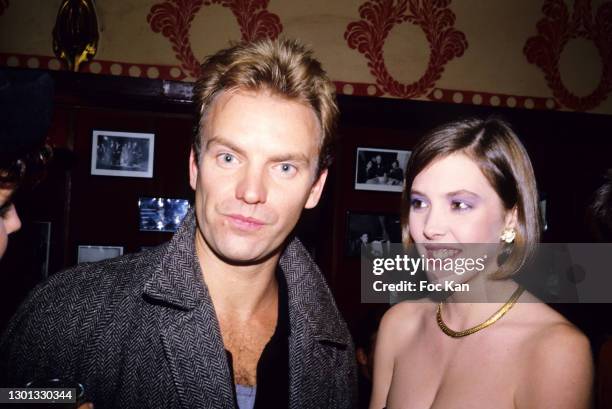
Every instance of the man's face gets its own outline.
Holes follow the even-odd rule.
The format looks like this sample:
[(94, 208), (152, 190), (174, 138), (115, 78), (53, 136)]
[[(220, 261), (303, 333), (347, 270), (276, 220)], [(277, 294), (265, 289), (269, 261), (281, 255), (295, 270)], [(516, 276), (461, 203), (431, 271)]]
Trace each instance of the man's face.
[(378, 154), (375, 158), (375, 161), (378, 163), (376, 164), (380, 164), (382, 160), (382, 157), (379, 155)]
[(219, 95), (211, 107), (201, 133), (203, 138), (201, 157), (198, 165), (192, 151), (190, 159), (190, 183), (195, 192), (195, 208), (200, 234), (196, 235), (196, 245), (207, 254), (211, 252), (226, 262), (244, 264), (255, 264), (278, 252), (282, 244), (296, 224), (303, 208), (311, 208), (317, 205), (327, 174), (326, 170), (316, 177), (320, 135), (320, 126), (314, 112), (306, 105), (261, 92), (234, 91)]
[(8, 235), (19, 230), (21, 226), (21, 222), (14, 206), (11, 201), (11, 197), (13, 193), (13, 189), (0, 189), (0, 259), (4, 255), (8, 242)]

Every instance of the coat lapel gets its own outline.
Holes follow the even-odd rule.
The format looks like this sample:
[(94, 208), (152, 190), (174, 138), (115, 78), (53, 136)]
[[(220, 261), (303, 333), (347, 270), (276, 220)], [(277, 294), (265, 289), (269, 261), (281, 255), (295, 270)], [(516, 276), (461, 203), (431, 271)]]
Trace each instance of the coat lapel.
[(329, 399), (330, 389), (334, 386), (328, 384), (335, 368), (337, 350), (348, 348), (347, 340), (342, 335), (345, 324), (340, 317), (330, 292), (318, 268), (298, 239), (293, 239), (286, 249), (279, 263), (287, 279), (290, 325), (289, 354), (289, 372), (290, 407), (295, 409), (316, 408)]
[[(207, 408), (234, 409), (234, 401), (232, 379), (216, 314), (201, 272), (195, 251), (194, 236), (196, 225), (195, 217), (192, 209), (185, 218), (180, 228), (166, 248), (160, 264), (145, 286), (144, 295), (151, 303), (151, 307), (158, 309), (160, 335), (182, 406), (186, 408)], [(343, 335), (346, 331), (345, 325), (338, 312), (329, 289), (316, 265), (298, 239), (292, 239), (279, 261), (287, 281), (290, 329), (289, 348), (289, 388), (290, 408), (299, 409), (316, 408), (329, 399), (330, 389), (329, 380), (333, 374), (337, 351), (348, 347), (348, 341)]]
[(234, 409), (233, 385), (231, 385), (231, 376), (217, 318), (195, 254), (194, 235), (196, 224), (193, 210), (188, 213), (179, 229), (167, 247), (161, 263), (145, 286), (144, 290), (145, 298), (150, 300), (153, 308), (158, 308), (160, 334), (163, 346), (182, 406), (186, 408), (207, 408)]

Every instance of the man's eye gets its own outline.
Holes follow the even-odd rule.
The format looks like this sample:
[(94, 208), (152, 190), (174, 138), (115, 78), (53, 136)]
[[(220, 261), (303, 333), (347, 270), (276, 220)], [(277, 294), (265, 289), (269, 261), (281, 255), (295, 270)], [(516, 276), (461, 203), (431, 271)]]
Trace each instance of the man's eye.
[(226, 167), (235, 165), (238, 162), (236, 157), (233, 155), (229, 153), (222, 153), (217, 156), (217, 160), (219, 164)]
[(296, 174), (297, 173), (297, 169), (294, 165), (287, 163), (282, 163), (277, 166), (278, 171), (280, 172), (282, 176), (286, 177), (290, 177)]

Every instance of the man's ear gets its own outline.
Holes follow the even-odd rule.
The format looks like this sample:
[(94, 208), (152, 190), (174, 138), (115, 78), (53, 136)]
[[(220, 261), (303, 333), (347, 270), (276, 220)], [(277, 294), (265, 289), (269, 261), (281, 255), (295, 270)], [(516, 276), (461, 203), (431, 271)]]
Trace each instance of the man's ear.
[(505, 228), (517, 229), (518, 223), (518, 211), (516, 206), (506, 213), (505, 222)]
[(314, 208), (318, 203), (320, 199), (322, 192), (323, 188), (325, 184), (328, 173), (327, 168), (321, 172), (319, 176), (312, 186), (309, 194), (308, 198), (304, 207), (308, 209)]
[(190, 151), (189, 160), (189, 176), (190, 184), (191, 188), (195, 191), (196, 189), (199, 170), (198, 166), (198, 162), (196, 159), (196, 155), (194, 150), (192, 146)]

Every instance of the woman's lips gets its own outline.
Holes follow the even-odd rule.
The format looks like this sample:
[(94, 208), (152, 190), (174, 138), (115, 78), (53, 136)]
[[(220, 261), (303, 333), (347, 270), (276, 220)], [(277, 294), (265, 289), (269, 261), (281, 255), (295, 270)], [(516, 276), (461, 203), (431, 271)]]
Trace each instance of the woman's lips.
[(454, 258), (463, 251), (455, 247), (435, 245), (425, 245), (426, 254), (425, 254), (427, 258), (438, 259), (443, 259)]
[(242, 216), (237, 214), (226, 215), (232, 224), (234, 226), (241, 230), (248, 231), (254, 231), (258, 230), (263, 227), (266, 223), (265, 222), (255, 218)]

